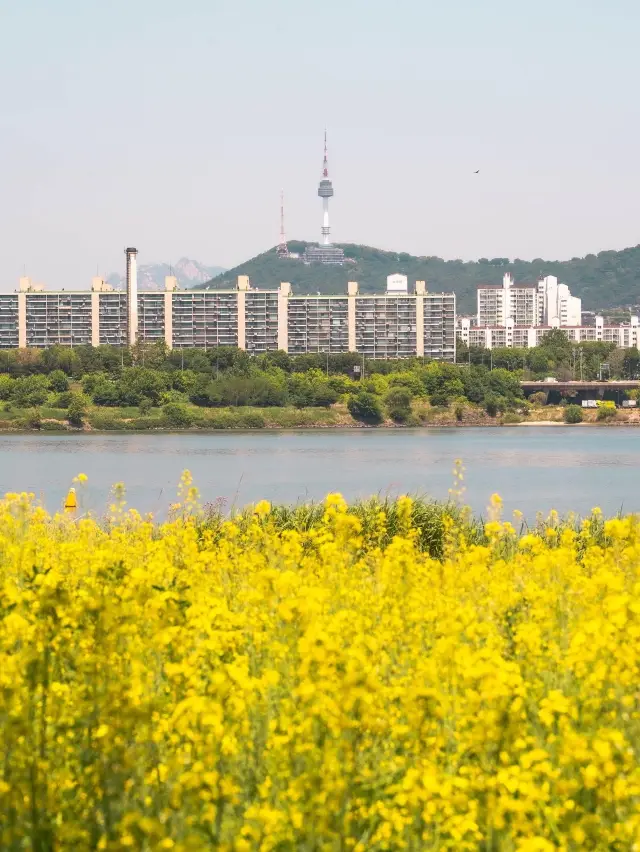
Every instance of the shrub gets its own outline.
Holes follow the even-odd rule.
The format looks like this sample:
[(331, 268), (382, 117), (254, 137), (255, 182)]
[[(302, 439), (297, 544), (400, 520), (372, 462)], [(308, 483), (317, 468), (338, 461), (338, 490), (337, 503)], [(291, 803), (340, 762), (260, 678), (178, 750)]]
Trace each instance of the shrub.
[(194, 417), (190, 410), (183, 404), (179, 403), (169, 403), (162, 408), (163, 417), (165, 421), (169, 426), (179, 428), (187, 428), (193, 425), (194, 421)]
[(96, 412), (92, 414), (89, 419), (90, 425), (97, 430), (108, 431), (121, 430), (125, 429), (128, 425), (111, 413)]
[(15, 383), (15, 380), (8, 375), (2, 374), (0, 377), (0, 399), (5, 401), (9, 399), (12, 395)]
[(49, 388), (55, 392), (62, 393), (69, 390), (69, 383), (68, 378), (62, 370), (57, 369), (51, 372), (49, 376)]
[(165, 421), (158, 417), (140, 417), (136, 418), (133, 418), (122, 424), (124, 428), (139, 431), (143, 431), (157, 429), (161, 428), (166, 425)]
[(568, 424), (577, 424), (582, 422), (584, 418), (583, 411), (580, 405), (568, 405), (564, 410), (564, 421)]
[(148, 415), (151, 411), (153, 407), (152, 401), (148, 397), (142, 398), (138, 407), (139, 409), (140, 415), (144, 416)]
[(37, 409), (33, 409), (32, 411), (25, 414), (14, 422), (17, 427), (23, 429), (40, 429), (42, 424), (41, 412)]
[(489, 394), (485, 399), (485, 409), (488, 415), (492, 417), (496, 417), (498, 413), (504, 411), (506, 407), (505, 401), (497, 395)]
[(547, 393), (543, 391), (539, 391), (534, 393), (529, 396), (529, 401), (533, 406), (538, 407), (542, 407), (546, 405), (547, 401)]
[(366, 391), (361, 391), (359, 394), (350, 396), (347, 405), (349, 412), (354, 419), (363, 422), (371, 424), (379, 424), (383, 419), (383, 413), (381, 404), (377, 396)]
[(265, 428), (266, 424), (265, 419), (261, 413), (257, 412), (248, 411), (246, 412), (239, 412), (239, 425), (245, 428)]
[(608, 401), (598, 401), (597, 406), (598, 404), (597, 419), (599, 421), (605, 421), (615, 419), (617, 414), (615, 403)]
[(411, 404), (412, 396), (410, 391), (405, 387), (398, 386), (391, 389), (386, 395), (385, 400), (387, 411), (391, 419), (400, 423), (406, 422), (411, 413)]
[(66, 391), (58, 394), (53, 400), (53, 406), (59, 408), (63, 409), (67, 409), (72, 399), (72, 391)]
[(66, 427), (64, 423), (62, 423), (55, 421), (41, 421), (40, 425), (39, 427), (41, 431), (53, 432), (57, 432), (66, 431)]
[(84, 425), (84, 421), (87, 411), (88, 400), (83, 394), (77, 393), (72, 393), (70, 399), (68, 407), (68, 422), (74, 427), (79, 428)]
[(510, 412), (506, 412), (502, 418), (502, 425), (515, 425), (523, 422), (523, 418), (515, 412), (508, 411)]

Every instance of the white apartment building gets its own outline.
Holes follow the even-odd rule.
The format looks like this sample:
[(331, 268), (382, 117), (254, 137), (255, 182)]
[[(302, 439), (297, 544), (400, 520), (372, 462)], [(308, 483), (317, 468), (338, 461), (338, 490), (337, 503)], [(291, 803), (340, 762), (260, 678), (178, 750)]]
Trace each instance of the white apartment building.
[(579, 326), (581, 322), (581, 299), (572, 296), (567, 285), (559, 283), (555, 276), (547, 276), (535, 284), (515, 284), (512, 276), (508, 273), (504, 275), (502, 285), (482, 285), (477, 288), (477, 326), (498, 327), (506, 326), (509, 319), (517, 326)]
[(556, 327), (580, 326), (582, 322), (581, 311), (582, 313), (581, 299), (571, 295), (569, 288), (566, 284), (560, 283), (555, 276), (547, 276), (538, 282), (538, 313), (536, 325)]
[(470, 318), (463, 318), (458, 321), (457, 328), (458, 337), (467, 345), (489, 349), (506, 347), (511, 348), (532, 348), (538, 345), (546, 334), (554, 328), (561, 330), (572, 342), (595, 341), (613, 343), (620, 348), (640, 348), (640, 325), (638, 316), (632, 316), (629, 325), (605, 325), (603, 317), (598, 316), (594, 326), (574, 325), (570, 326), (548, 325), (522, 326), (516, 325), (511, 318), (502, 326), (484, 326), (472, 325)]

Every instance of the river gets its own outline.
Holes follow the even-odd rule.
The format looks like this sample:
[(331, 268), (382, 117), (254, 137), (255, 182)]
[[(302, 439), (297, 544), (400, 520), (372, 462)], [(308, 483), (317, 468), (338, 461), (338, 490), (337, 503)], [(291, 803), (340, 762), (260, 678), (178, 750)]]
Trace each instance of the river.
[(586, 512), (598, 505), (606, 513), (640, 511), (640, 428), (546, 427), (505, 428), (397, 429), (370, 429), (161, 434), (153, 433), (128, 434), (0, 435), (0, 491), (32, 491), (50, 509), (58, 509), (76, 473), (85, 473), (89, 479), (81, 494), (82, 508), (100, 513), (106, 508), (113, 483), (125, 482), (129, 506), (162, 515), (176, 498), (177, 483), (183, 470), (190, 469), (204, 501), (224, 500), (227, 508), (264, 498), (288, 503), (321, 498), (330, 491), (339, 491), (349, 498), (402, 493), (422, 494), (445, 500), (452, 485), (454, 460), (460, 457), (465, 467), (466, 501), (476, 513), (484, 514), (492, 492), (501, 494), (508, 513), (517, 508), (533, 520), (537, 511)]

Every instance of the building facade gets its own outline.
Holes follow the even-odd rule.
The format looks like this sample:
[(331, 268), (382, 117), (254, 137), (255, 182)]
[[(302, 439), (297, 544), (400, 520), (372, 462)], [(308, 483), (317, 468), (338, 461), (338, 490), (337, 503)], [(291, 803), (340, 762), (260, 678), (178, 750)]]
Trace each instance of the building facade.
[(480, 285), (477, 289), (477, 325), (488, 327), (504, 327), (510, 319), (517, 326), (529, 327), (534, 326), (581, 326), (581, 299), (572, 296), (567, 285), (559, 282), (555, 276), (547, 276), (535, 284), (516, 284), (510, 274), (504, 274), (502, 285)]
[(523, 348), (532, 348), (539, 345), (545, 335), (553, 329), (558, 329), (567, 336), (570, 341), (577, 343), (588, 341), (597, 341), (615, 344), (619, 348), (640, 348), (640, 325), (638, 316), (632, 316), (629, 325), (605, 325), (603, 317), (597, 316), (594, 325), (587, 326), (577, 325), (570, 326), (546, 325), (518, 326), (511, 319), (504, 325), (485, 326), (473, 325), (469, 318), (460, 319), (457, 325), (457, 334), (461, 341), (470, 346), (489, 349), (506, 347)]
[(346, 295), (292, 295), (289, 283), (283, 283), (278, 290), (254, 290), (246, 276), (239, 277), (236, 289), (178, 291), (175, 277), (167, 276), (164, 292), (141, 292), (136, 288), (135, 249), (127, 249), (127, 292), (113, 291), (102, 279), (94, 278), (90, 292), (46, 292), (22, 278), (18, 294), (0, 295), (0, 348), (94, 345), (128, 345), (131, 340), (149, 343), (163, 342), (170, 348), (235, 346), (255, 355), (280, 349), (291, 354), (355, 352), (376, 359), (416, 357), (456, 361), (455, 295), (451, 293), (428, 293), (424, 282), (418, 281), (410, 293), (406, 276), (390, 276), (384, 294), (360, 294), (357, 282), (349, 282)]

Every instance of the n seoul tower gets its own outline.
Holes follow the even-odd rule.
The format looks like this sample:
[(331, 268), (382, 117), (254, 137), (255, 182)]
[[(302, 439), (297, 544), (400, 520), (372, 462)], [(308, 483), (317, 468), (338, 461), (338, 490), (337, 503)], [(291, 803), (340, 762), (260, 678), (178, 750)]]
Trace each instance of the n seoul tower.
[(318, 196), (322, 198), (323, 204), (322, 245), (327, 246), (331, 245), (330, 236), (329, 211), (329, 200), (334, 194), (333, 186), (328, 174), (327, 132), (325, 128), (324, 139), (324, 153), (322, 177), (318, 187)]
[(341, 264), (345, 263), (344, 251), (340, 246), (332, 246), (330, 236), (329, 211), (329, 200), (334, 194), (333, 186), (328, 174), (327, 134), (325, 129), (324, 140), (324, 155), (322, 176), (318, 186), (318, 196), (322, 198), (323, 208), (322, 240), (318, 246), (307, 245), (303, 258), (305, 263)]

